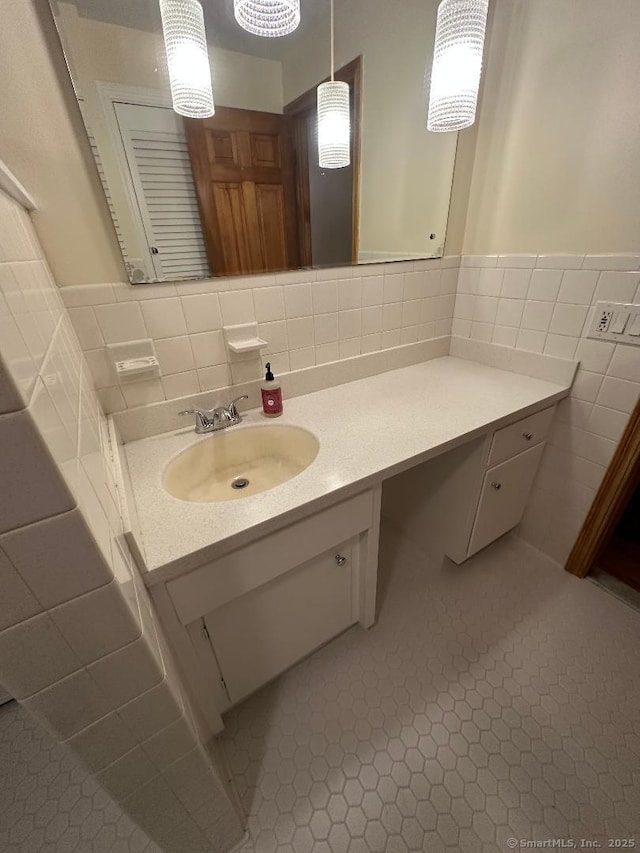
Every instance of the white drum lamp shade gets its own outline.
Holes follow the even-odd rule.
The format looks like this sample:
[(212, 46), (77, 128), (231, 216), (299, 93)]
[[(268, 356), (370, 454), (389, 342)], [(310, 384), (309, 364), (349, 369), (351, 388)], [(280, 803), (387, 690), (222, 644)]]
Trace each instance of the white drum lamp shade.
[(234, 0), (234, 12), (236, 20), (241, 27), (252, 34), (263, 37), (280, 37), (292, 33), (298, 26), (300, 22), (300, 0)]
[(475, 120), (482, 65), (489, 0), (442, 0), (438, 8), (427, 122), (427, 130), (434, 132), (447, 132), (461, 130), (472, 125)]
[(173, 108), (177, 113), (186, 117), (198, 119), (210, 117), (215, 113), (210, 67), (202, 6), (198, 0), (160, 0), (163, 33), (167, 58)]
[(350, 143), (351, 139), (350, 116), (350, 91), (347, 82), (331, 81), (319, 85), (317, 91), (318, 135), (319, 165), (322, 168), (333, 169), (347, 167), (350, 163)]

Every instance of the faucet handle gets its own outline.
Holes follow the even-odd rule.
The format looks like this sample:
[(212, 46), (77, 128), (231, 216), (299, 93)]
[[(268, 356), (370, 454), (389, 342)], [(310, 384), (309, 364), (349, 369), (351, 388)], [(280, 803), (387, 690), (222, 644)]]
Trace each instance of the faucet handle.
[(207, 414), (197, 409), (192, 410), (184, 410), (179, 412), (179, 416), (190, 415), (196, 415), (196, 432), (201, 432), (206, 430), (210, 424)]
[(231, 402), (227, 404), (226, 409), (229, 415), (230, 419), (237, 421), (241, 421), (241, 415), (238, 410), (236, 405), (239, 401), (248, 399), (248, 395), (244, 394), (232, 400)]

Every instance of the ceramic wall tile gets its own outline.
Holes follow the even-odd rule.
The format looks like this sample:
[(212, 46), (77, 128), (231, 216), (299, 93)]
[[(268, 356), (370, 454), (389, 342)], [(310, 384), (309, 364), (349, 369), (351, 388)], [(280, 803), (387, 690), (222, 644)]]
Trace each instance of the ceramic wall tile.
[(29, 412), (24, 410), (15, 413), (0, 415), (0, 441), (3, 451), (0, 455), (0, 483), (11, 484), (11, 488), (0, 489), (0, 533), (28, 524), (53, 514), (67, 511), (73, 507), (74, 501), (60, 473), (51, 464), (51, 457)]
[(24, 701), (25, 708), (46, 727), (53, 730), (61, 739), (68, 739), (107, 714), (110, 709), (105, 697), (95, 681), (90, 677), (86, 670), (81, 669), (51, 686), (31, 696)]
[(122, 606), (122, 593), (116, 580), (94, 591), (85, 594), (51, 610), (50, 616), (68, 645), (83, 664), (88, 664), (132, 642), (141, 635), (141, 624), (130, 609)]
[(258, 289), (254, 291), (254, 297), (255, 315), (258, 323), (263, 323), (283, 320), (285, 317), (285, 312), (283, 290), (282, 286), (275, 286)]
[(96, 319), (106, 343), (118, 343), (133, 340), (138, 340), (148, 337), (139, 304), (134, 302), (121, 304), (99, 305), (94, 308)]
[(69, 675), (80, 668), (80, 661), (66, 642), (49, 615), (43, 613), (21, 622), (0, 632), (0, 670), (3, 684), (16, 699), (23, 699), (47, 687)]
[(181, 717), (143, 743), (143, 749), (156, 768), (161, 771), (192, 751), (194, 734), (185, 716)]
[(633, 300), (640, 282), (640, 273), (636, 272), (612, 271), (605, 271), (600, 274), (597, 285), (593, 302), (602, 301), (624, 303), (631, 303)]
[(140, 303), (141, 310), (148, 336), (157, 339), (174, 337), (186, 334), (187, 330), (181, 299), (177, 297), (172, 298), (145, 300)]
[[(312, 366), (312, 345), (300, 346), (294, 332), (295, 347), (281, 336), (281, 327), (272, 324), (311, 317), (315, 320), (322, 315), (329, 315), (387, 304), (402, 306), (388, 312), (389, 331), (404, 329), (397, 337), (402, 344), (450, 333), (453, 317), (459, 258), (450, 257), (441, 261), (397, 263), (249, 277), (238, 277), (175, 285), (175, 291), (160, 285), (140, 287), (119, 284), (103, 289), (100, 299), (94, 300), (80, 287), (78, 295), (65, 297), (71, 306), (95, 312), (113, 302), (139, 304), (147, 333), (155, 337), (161, 372), (159, 380), (144, 379), (119, 383), (102, 343), (104, 337), (100, 323), (93, 341), (88, 333), (90, 314), (85, 313), (86, 322), (79, 326), (83, 336), (83, 344), (101, 400), (110, 412), (167, 398), (174, 399), (200, 391), (214, 390), (215, 381), (238, 381), (247, 374), (248, 368), (231, 360), (222, 339), (221, 324), (232, 325), (258, 320), (261, 335), (268, 343), (266, 354), (277, 364), (280, 373)], [(343, 356), (339, 347), (325, 347), (320, 356), (323, 362), (349, 357), (364, 347), (355, 340), (366, 334), (348, 329), (342, 345)], [(186, 340), (179, 345), (184, 360), (181, 369), (173, 358), (178, 352), (177, 340), (188, 338), (195, 361), (195, 370), (186, 364)], [(421, 304), (430, 299), (429, 317), (415, 319), (412, 306), (419, 300)], [(171, 322), (180, 323), (179, 312), (173, 311), (175, 292), (179, 295), (186, 326), (186, 334)], [(337, 335), (328, 341), (330, 321), (320, 322), (320, 346), (338, 341)], [(170, 347), (163, 347), (162, 343), (170, 333), (174, 335)], [(208, 370), (214, 366), (226, 364), (227, 370)], [(372, 342), (369, 338), (364, 351), (371, 351)], [(528, 271), (513, 269), (514, 274)], [(109, 324), (109, 315), (101, 322)]]
[(145, 636), (87, 666), (87, 670), (99, 686), (106, 699), (109, 710), (119, 707), (159, 683), (163, 677), (163, 673), (149, 647), (149, 643)]
[(163, 377), (161, 381), (164, 395), (166, 399), (178, 399), (199, 393), (201, 389), (196, 370), (192, 370)]
[[(229, 293), (223, 293), (219, 295), (223, 324), (226, 326), (238, 325), (255, 321), (255, 315), (252, 292), (251, 290), (242, 290)], [(310, 313), (307, 311), (293, 316), (300, 316), (304, 313)]]
[(158, 359), (163, 376), (177, 373), (181, 373), (195, 368), (195, 362), (190, 339), (186, 334), (178, 337), (168, 338), (156, 341), (155, 346), (156, 355)]
[(16, 569), (42, 605), (48, 609), (108, 583), (112, 578), (109, 567), (97, 552), (95, 542), (80, 511), (75, 509), (7, 533), (0, 537), (0, 545)]
[(0, 589), (2, 589), (2, 607), (0, 611), (0, 631), (42, 612), (42, 606), (13, 565), (4, 551), (0, 547)]
[(157, 776), (156, 769), (148, 757), (140, 747), (136, 746), (133, 750), (120, 757), (96, 774), (96, 780), (113, 798), (117, 802), (121, 802)]
[(86, 728), (80, 731), (67, 741), (70, 747), (80, 754), (86, 767), (93, 772), (99, 771), (133, 749), (136, 745), (136, 738), (117, 712), (112, 712)]
[(123, 802), (127, 810), (134, 817), (137, 824), (152, 837), (158, 839), (163, 839), (188, 820), (189, 814), (163, 778), (157, 777), (140, 788)]
[(187, 331), (191, 334), (218, 329), (222, 327), (222, 317), (220, 309), (220, 303), (217, 293), (181, 297), (181, 301), (185, 319)]

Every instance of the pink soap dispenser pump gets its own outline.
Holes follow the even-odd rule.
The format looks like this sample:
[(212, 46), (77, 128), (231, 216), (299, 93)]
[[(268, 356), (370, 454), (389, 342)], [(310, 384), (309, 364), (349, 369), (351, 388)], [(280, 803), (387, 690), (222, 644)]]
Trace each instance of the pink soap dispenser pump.
[(274, 375), (271, 371), (271, 364), (267, 362), (265, 380), (261, 387), (262, 402), (264, 414), (269, 417), (277, 417), (283, 413), (282, 389), (279, 382), (277, 382)]

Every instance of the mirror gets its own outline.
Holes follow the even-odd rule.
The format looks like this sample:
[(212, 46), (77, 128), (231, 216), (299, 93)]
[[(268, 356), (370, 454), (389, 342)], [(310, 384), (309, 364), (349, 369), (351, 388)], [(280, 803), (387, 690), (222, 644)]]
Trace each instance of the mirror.
[(301, 24), (292, 35), (265, 39), (245, 32), (235, 21), (232, 0), (202, 0), (216, 107), (213, 119), (183, 119), (172, 108), (158, 0), (50, 0), (122, 254), (132, 283), (193, 279), (291, 269), (438, 257), (443, 253), (457, 135), (427, 133), (425, 71), (430, 69), (438, 0), (335, 0), (336, 77), (349, 83), (351, 114), (351, 164), (338, 170), (318, 167), (316, 88), (330, 73), (329, 0), (301, 0)]

